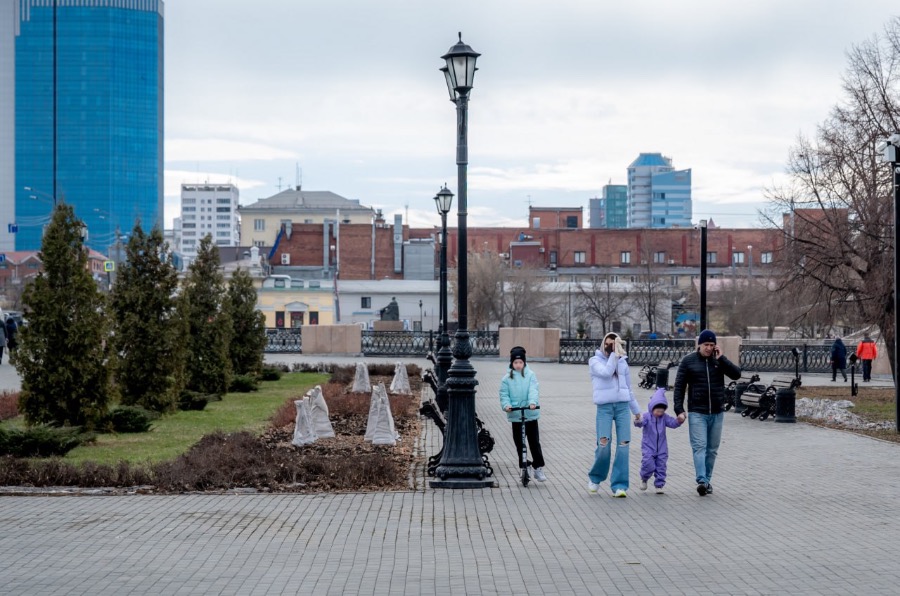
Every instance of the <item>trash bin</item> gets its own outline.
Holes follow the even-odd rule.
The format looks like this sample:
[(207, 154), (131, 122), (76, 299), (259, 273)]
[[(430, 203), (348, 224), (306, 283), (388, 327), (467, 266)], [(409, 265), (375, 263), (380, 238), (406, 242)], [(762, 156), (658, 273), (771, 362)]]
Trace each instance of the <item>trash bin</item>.
[(739, 414), (747, 409), (741, 400), (742, 395), (747, 389), (749, 385), (748, 383), (737, 383), (735, 387), (735, 395), (734, 412)]
[(656, 374), (656, 388), (667, 388), (668, 384), (669, 373), (669, 369), (665, 368), (657, 367)]
[(796, 418), (795, 414), (796, 394), (794, 389), (790, 388), (779, 388), (776, 393), (776, 401), (775, 422), (788, 423), (796, 423)]

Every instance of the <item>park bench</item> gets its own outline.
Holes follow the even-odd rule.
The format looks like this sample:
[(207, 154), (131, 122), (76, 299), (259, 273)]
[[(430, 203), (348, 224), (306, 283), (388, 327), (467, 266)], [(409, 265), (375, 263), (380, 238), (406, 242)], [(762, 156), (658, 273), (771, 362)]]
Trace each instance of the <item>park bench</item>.
[(751, 385), (740, 397), (746, 409), (740, 415), (754, 419), (765, 420), (776, 413), (776, 397), (780, 389), (792, 391), (802, 383), (799, 377), (776, 377), (764, 388), (759, 385)]
[(749, 385), (759, 382), (760, 378), (758, 373), (752, 373), (742, 372), (741, 377), (737, 380), (732, 381), (725, 387), (725, 397), (724, 410), (727, 411), (734, 407), (738, 414), (741, 410), (737, 408), (738, 398), (738, 385), (742, 386), (742, 390), (746, 390)]

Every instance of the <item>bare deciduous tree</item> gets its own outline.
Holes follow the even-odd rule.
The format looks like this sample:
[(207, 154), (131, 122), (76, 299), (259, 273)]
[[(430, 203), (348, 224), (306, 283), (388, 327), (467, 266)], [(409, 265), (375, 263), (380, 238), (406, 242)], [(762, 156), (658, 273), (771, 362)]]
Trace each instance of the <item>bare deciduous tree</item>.
[(598, 320), (602, 328), (602, 334), (605, 335), (610, 328), (610, 323), (626, 314), (629, 309), (630, 293), (625, 289), (613, 289), (609, 275), (599, 277), (595, 277), (588, 283), (582, 283), (579, 279), (576, 283), (579, 294), (579, 302), (583, 313)]
[(641, 261), (640, 272), (633, 285), (633, 304), (640, 312), (642, 317), (648, 321), (648, 331), (658, 331), (660, 310), (664, 305), (671, 309), (660, 269), (657, 263), (653, 262), (653, 250), (647, 245), (641, 252)]
[(563, 308), (564, 298), (549, 290), (547, 279), (535, 267), (528, 265), (508, 270), (504, 286), (503, 301), (504, 311), (503, 324), (513, 327), (542, 327), (558, 319)]
[(892, 267), (893, 244), (892, 213), (892, 174), (887, 164), (880, 163), (876, 141), (900, 130), (900, 19), (894, 18), (882, 34), (853, 48), (848, 54), (848, 67), (843, 80), (844, 96), (817, 130), (814, 138), (800, 137), (788, 158), (789, 182), (766, 193), (774, 206), (768, 217), (771, 224), (784, 229), (785, 244), (781, 259), (786, 274), (780, 291), (793, 294), (812, 293), (808, 301), (833, 310), (833, 305), (854, 304), (863, 319), (880, 327), (893, 366), (894, 347)]

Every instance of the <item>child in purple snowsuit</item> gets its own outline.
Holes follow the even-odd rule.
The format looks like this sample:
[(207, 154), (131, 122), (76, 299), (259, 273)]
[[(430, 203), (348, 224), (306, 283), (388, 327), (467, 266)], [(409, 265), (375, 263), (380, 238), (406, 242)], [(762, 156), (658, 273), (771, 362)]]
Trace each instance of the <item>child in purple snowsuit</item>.
[(677, 428), (682, 424), (677, 419), (665, 413), (668, 405), (665, 395), (665, 388), (660, 387), (654, 394), (649, 403), (647, 412), (643, 414), (639, 421), (635, 421), (634, 425), (642, 429), (642, 459), (640, 473), (641, 481), (640, 490), (647, 490), (647, 482), (651, 476), (655, 476), (656, 494), (663, 494), (666, 477), (666, 471), (668, 456), (668, 450), (666, 434), (666, 427)]

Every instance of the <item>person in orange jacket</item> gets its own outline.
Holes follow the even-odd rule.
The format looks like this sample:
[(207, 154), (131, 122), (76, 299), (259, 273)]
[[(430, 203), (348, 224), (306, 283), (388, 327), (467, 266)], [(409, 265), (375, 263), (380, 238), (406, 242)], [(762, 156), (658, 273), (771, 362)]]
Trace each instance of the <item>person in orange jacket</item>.
[(872, 361), (877, 357), (877, 348), (875, 343), (867, 332), (862, 340), (857, 347), (856, 355), (862, 362), (863, 382), (871, 382)]

